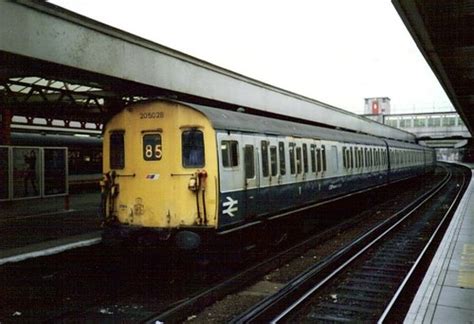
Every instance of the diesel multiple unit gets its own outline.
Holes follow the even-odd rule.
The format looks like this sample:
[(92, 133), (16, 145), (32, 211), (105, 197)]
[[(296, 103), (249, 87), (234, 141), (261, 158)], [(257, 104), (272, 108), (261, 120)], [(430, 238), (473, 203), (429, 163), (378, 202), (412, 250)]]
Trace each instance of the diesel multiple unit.
[(431, 149), (414, 144), (238, 112), (170, 101), (155, 101), (130, 105), (108, 122), (104, 134), (104, 173), (102, 209), (107, 227), (105, 238), (133, 239), (147, 237), (152, 244), (171, 244), (185, 249), (193, 249), (223, 237), (250, 232), (258, 236), (259, 231), (295, 212), (345, 195), (423, 174), (432, 170), (435, 163), (434, 155)]

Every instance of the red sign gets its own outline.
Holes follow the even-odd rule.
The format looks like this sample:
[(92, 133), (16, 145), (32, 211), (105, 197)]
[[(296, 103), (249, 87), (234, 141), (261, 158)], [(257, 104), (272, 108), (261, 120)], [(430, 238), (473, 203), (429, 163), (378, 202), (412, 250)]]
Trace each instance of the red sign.
[(380, 114), (378, 102), (377, 101), (373, 101), (372, 104), (372, 114), (378, 115), (379, 114)]

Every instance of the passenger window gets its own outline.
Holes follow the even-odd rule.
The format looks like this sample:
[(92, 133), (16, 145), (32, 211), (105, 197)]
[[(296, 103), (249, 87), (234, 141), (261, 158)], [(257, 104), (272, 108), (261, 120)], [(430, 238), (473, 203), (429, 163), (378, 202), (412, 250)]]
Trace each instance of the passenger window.
[(203, 133), (199, 130), (193, 129), (191, 130), (183, 131), (182, 136), (182, 161), (183, 167), (188, 168), (199, 167), (203, 167), (205, 163), (204, 150), (204, 144)]
[(351, 169), (355, 168), (354, 167), (354, 150), (352, 148), (351, 146), (350, 151), (349, 157), (351, 165)]
[(303, 144), (303, 164), (304, 172), (307, 173), (308, 173), (308, 167), (309, 169), (308, 162), (308, 158), (307, 154), (308, 152), (307, 148), (307, 144)]
[(302, 159), (301, 154), (302, 152), (301, 147), (297, 147), (296, 150), (296, 160), (297, 174), (298, 174), (302, 173)]
[(268, 153), (268, 141), (261, 141), (261, 147), (262, 165), (262, 173), (263, 177), (267, 177), (269, 176)]
[(110, 157), (109, 163), (111, 169), (124, 169), (125, 160), (124, 151), (124, 131), (118, 132), (112, 132), (110, 136), (110, 149), (109, 147), (110, 154), (109, 159)]
[(310, 147), (310, 151), (311, 165), (311, 170), (314, 174), (316, 171), (316, 156), (315, 158), (316, 151), (316, 147), (313, 143)]
[(245, 178), (248, 179), (253, 179), (255, 176), (254, 155), (254, 149), (253, 145), (246, 145), (244, 148), (244, 158), (245, 174)]
[(354, 154), (355, 166), (356, 168), (360, 168), (360, 164), (359, 155), (360, 149), (356, 147), (355, 149), (354, 147)]
[(221, 147), (222, 163), (223, 167), (234, 167), (238, 166), (239, 162), (238, 149), (238, 142), (236, 141), (221, 141)]
[(333, 165), (334, 171), (338, 171), (339, 169), (339, 162), (337, 146), (333, 145), (331, 147), (331, 152), (330, 154), (333, 158)]
[(280, 169), (280, 173), (281, 175), (285, 175), (286, 173), (286, 168), (285, 153), (285, 149), (284, 142), (279, 142), (279, 155)]
[(326, 152), (325, 145), (322, 145), (322, 170), (325, 171), (327, 170), (326, 156)]
[(321, 153), (321, 149), (319, 148), (318, 147), (316, 151), (317, 153), (317, 172), (321, 172), (322, 168)]
[(347, 168), (347, 148), (345, 147), (342, 148), (343, 156), (343, 166), (346, 170)]
[(296, 170), (295, 163), (295, 148), (296, 144), (294, 143), (289, 143), (289, 148), (290, 166), (290, 172), (291, 174), (295, 174)]
[(271, 176), (277, 176), (278, 172), (277, 157), (277, 150), (276, 146), (270, 146), (270, 158), (271, 172)]
[(154, 161), (161, 160), (162, 156), (162, 150), (161, 135), (159, 134), (147, 134), (143, 136), (143, 157), (145, 161)]

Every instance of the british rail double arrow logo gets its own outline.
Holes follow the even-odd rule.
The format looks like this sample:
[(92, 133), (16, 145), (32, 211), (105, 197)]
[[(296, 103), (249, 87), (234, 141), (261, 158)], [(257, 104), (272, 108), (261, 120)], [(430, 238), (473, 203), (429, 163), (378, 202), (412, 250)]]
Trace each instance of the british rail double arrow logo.
[(238, 204), (238, 200), (235, 200), (230, 197), (226, 197), (227, 201), (223, 202), (223, 207), (227, 207), (227, 208), (223, 210), (223, 214), (226, 214), (230, 216), (231, 217), (235, 217), (234, 212), (236, 212), (238, 211), (238, 207), (234, 205), (236, 205)]

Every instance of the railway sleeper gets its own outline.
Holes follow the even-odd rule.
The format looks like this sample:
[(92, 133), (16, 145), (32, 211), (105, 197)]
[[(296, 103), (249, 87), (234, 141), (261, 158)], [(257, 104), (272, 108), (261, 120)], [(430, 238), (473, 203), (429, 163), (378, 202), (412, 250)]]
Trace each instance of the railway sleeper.
[[(349, 281), (350, 282), (358, 284), (368, 284), (382, 286), (386, 286), (391, 287), (396, 286), (396, 284), (392, 282), (380, 281), (376, 281), (369, 279), (355, 278), (350, 278)], [(368, 274), (366, 278), (372, 277), (369, 275)]]
[(326, 322), (330, 323), (339, 322), (344, 323), (349, 322), (353, 322), (353, 320), (349, 318), (331, 315), (316, 314), (310, 316), (309, 319), (314, 320), (316, 320), (319, 324), (319, 322), (322, 323)]
[[(386, 279), (392, 280), (394, 279), (398, 279), (401, 277), (398, 275), (393, 275), (378, 273), (372, 273), (369, 275), (373, 278)], [(363, 278), (367, 277), (367, 273), (365, 272), (364, 272), (359, 271), (351, 273), (352, 278), (353, 277), (363, 277)]]
[(388, 273), (393, 275), (398, 274), (398, 276), (403, 276), (406, 272), (406, 270), (402, 269), (387, 268), (387, 267), (376, 264), (374, 265), (365, 265), (361, 267), (361, 270), (365, 272), (372, 272), (386, 274)]
[(347, 297), (341, 297), (341, 295), (336, 295), (331, 301), (325, 300), (326, 301), (322, 301), (317, 305), (321, 305), (327, 303), (333, 303), (339, 305), (348, 305), (361, 307), (370, 309), (377, 308), (378, 308), (384, 305), (384, 302), (380, 299), (370, 299), (352, 298), (351, 296), (347, 295), (342, 295)]
[(406, 256), (402, 258), (400, 257), (395, 257), (393, 258), (389, 256), (383, 257), (379, 257), (381, 256), (375, 258), (370, 261), (372, 263), (391, 266), (405, 267), (408, 263), (410, 266), (413, 262), (409, 260), (409, 256)]
[(401, 263), (391, 262), (387, 260), (377, 260), (373, 259), (375, 260), (371, 260), (366, 264), (369, 266), (382, 267), (386, 267), (392, 269), (394, 268), (399, 270), (403, 273), (404, 273), (409, 270), (409, 269), (413, 263), (413, 261), (408, 261), (407, 263), (405, 258), (405, 262)]
[(387, 253), (400, 254), (404, 254), (408, 252), (407, 250), (416, 250), (419, 246), (419, 244), (417, 244), (413, 246), (405, 246), (403, 250), (400, 250), (400, 247), (395, 247), (391, 245), (385, 246), (380, 249), (381, 252)]
[(333, 303), (323, 302), (318, 304), (318, 308), (326, 309), (330, 309), (346, 311), (346, 312), (354, 314), (355, 313), (357, 314), (362, 313), (369, 314), (373, 314), (373, 309), (366, 307), (354, 305), (351, 305), (347, 303)]
[(361, 302), (374, 303), (380, 304), (381, 303), (385, 303), (386, 301), (385, 299), (381, 298), (370, 297), (364, 296), (355, 295), (343, 294), (338, 294), (337, 297), (339, 299), (350, 299), (357, 300)]
[(374, 256), (381, 255), (387, 255), (387, 254), (395, 256), (405, 256), (414, 252), (418, 249), (418, 245), (416, 248), (406, 248), (406, 247), (402, 250), (399, 249), (401, 248), (387, 248), (381, 249), (378, 253), (374, 254)]
[(387, 295), (387, 290), (381, 289), (371, 288), (355, 286), (356, 285), (341, 285), (339, 289), (350, 291), (357, 291), (361, 293), (369, 293)]

